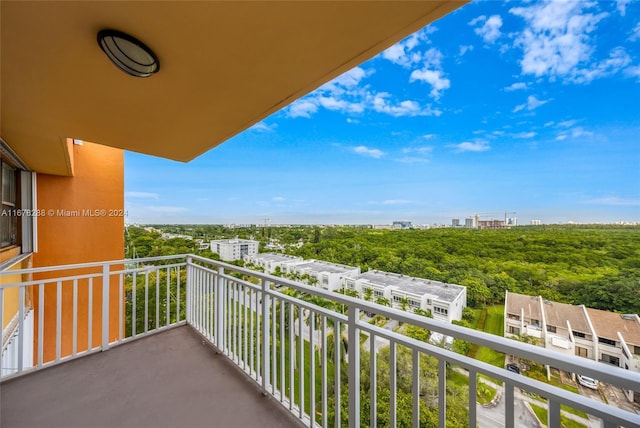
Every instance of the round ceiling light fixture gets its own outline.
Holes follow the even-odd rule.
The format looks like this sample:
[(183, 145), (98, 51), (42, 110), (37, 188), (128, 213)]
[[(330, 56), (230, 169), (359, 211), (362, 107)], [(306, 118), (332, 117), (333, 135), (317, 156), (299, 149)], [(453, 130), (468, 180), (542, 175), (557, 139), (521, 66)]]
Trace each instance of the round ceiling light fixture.
[(97, 39), (99, 46), (116, 66), (127, 74), (138, 77), (148, 77), (159, 71), (159, 60), (150, 48), (132, 36), (116, 30), (105, 29), (98, 32)]

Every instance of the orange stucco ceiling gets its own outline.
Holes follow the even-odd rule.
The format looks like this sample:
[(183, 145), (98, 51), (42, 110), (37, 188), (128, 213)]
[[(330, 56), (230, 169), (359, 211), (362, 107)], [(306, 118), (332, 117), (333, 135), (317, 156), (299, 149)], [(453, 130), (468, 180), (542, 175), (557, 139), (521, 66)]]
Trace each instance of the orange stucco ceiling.
[[(466, 1), (319, 1), (282, 2), (90, 1), (4, 1), (0, 5), (1, 30), (0, 135), (32, 169), (45, 173), (71, 175), (66, 139), (70, 137), (181, 161), (191, 160), (333, 78), (366, 60), (399, 40), (458, 7)], [(97, 31), (111, 27), (133, 35), (152, 48), (160, 59), (161, 71), (147, 79), (131, 77), (116, 69), (99, 48), (96, 41)]]

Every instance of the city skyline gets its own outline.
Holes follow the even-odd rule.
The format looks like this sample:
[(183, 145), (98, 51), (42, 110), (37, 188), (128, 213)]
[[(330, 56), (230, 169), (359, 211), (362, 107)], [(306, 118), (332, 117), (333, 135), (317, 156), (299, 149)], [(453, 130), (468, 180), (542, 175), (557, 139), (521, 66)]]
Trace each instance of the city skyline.
[(445, 223), (483, 213), (500, 219), (504, 212), (515, 212), (520, 225), (535, 219), (545, 223), (640, 222), (640, 109), (637, 101), (640, 95), (640, 4), (632, 2), (473, 2), (416, 33), (187, 164), (129, 152), (125, 153), (125, 201), (128, 223), (237, 223), (260, 224), (268, 217), (273, 224), (385, 224), (406, 219), (416, 224)]

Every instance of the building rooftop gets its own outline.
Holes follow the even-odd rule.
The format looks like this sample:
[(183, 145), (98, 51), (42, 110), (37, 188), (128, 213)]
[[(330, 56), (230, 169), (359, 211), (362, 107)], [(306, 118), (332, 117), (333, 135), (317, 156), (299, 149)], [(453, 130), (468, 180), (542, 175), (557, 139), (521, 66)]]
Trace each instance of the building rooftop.
[(640, 346), (640, 321), (637, 315), (624, 316), (621, 314), (590, 308), (586, 308), (587, 312), (597, 336), (614, 340), (618, 340), (617, 332), (620, 332), (627, 343)]
[(465, 287), (459, 285), (443, 283), (438, 281), (430, 280), (374, 270), (370, 270), (357, 277), (360, 279), (364, 279), (371, 282), (385, 286), (392, 286), (404, 291), (416, 294), (428, 294), (433, 296), (440, 300), (447, 301), (453, 301), (464, 291)]
[(301, 257), (284, 254), (278, 253), (259, 253), (250, 256), (254, 259), (260, 259), (266, 261), (273, 261), (277, 262), (284, 261), (300, 261), (304, 260)]
[(319, 272), (338, 273), (344, 273), (356, 269), (360, 269), (357, 267), (345, 265), (322, 261), (316, 260), (309, 260), (299, 264), (296, 266), (300, 269), (308, 269), (314, 272), (321, 273)]
[(516, 314), (520, 314), (522, 309), (524, 311), (524, 317), (530, 319), (541, 320), (541, 298), (538, 296), (531, 296), (508, 292), (505, 301), (507, 313)]
[(218, 354), (189, 326), (183, 326), (117, 346), (106, 352), (97, 353), (3, 382), (0, 391), (0, 425), (10, 427), (46, 428), (63, 427), (120, 427), (124, 428), (153, 427), (200, 427), (209, 426), (232, 427), (301, 427), (300, 423), (282, 406), (273, 399), (262, 395), (260, 388), (225, 357)]
[(567, 321), (569, 322), (572, 330), (573, 330), (590, 334), (591, 330), (584, 312), (583, 306), (579, 306), (556, 302), (547, 301), (542, 302), (547, 325), (557, 326), (565, 328), (567, 327)]
[(233, 238), (231, 239), (213, 240), (210, 242), (221, 243), (235, 244), (238, 243), (259, 243), (259, 241), (255, 240), (241, 239), (237, 238)]

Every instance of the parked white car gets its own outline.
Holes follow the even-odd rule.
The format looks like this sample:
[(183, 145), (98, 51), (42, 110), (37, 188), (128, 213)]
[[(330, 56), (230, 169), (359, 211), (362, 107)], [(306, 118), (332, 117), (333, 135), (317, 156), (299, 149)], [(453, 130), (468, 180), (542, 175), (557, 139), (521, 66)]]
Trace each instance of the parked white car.
[(598, 381), (592, 378), (578, 374), (577, 377), (579, 385), (580, 384), (584, 386), (585, 387), (596, 390), (598, 389)]

